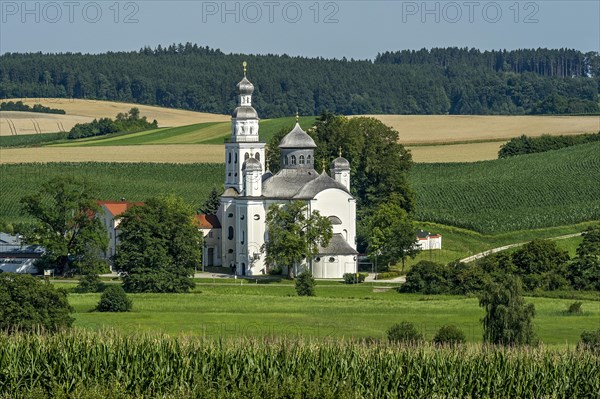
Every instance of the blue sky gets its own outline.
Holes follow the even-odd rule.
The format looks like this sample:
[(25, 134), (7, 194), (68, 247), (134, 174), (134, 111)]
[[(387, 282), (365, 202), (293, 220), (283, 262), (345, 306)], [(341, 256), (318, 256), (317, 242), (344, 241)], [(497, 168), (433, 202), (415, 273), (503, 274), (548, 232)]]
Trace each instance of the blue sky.
[(95, 53), (109, 51), (136, 50), (146, 45), (152, 46), (191, 42), (220, 49), (227, 53), (270, 53), (332, 58), (373, 59), (380, 51), (454, 46), (484, 49), (549, 48), (569, 47), (585, 51), (600, 51), (600, 1), (516, 1), (315, 1), (146, 1), (1, 1), (0, 5), (0, 52), (84, 52)]

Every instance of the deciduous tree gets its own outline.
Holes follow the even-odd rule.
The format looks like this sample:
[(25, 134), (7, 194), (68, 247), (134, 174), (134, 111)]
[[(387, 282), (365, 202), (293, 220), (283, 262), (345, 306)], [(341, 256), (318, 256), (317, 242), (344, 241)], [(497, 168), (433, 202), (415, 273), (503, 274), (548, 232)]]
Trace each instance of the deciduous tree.
[(128, 273), (124, 278), (124, 289), (130, 292), (186, 292), (194, 286), (191, 276), (197, 266), (201, 264), (201, 250), (203, 238), (194, 221), (194, 213), (191, 207), (178, 197), (169, 196), (149, 199), (143, 206), (133, 206), (123, 214), (120, 226), (119, 244), (115, 264), (117, 268)]
[(293, 201), (284, 205), (273, 204), (267, 212), (266, 223), (268, 238), (261, 250), (266, 251), (266, 263), (271, 267), (276, 265), (288, 267), (288, 274), (292, 275), (304, 259), (308, 261), (317, 255), (319, 245), (326, 248), (333, 235), (331, 221), (326, 217), (321, 216), (317, 210), (309, 213), (306, 203), (299, 201)]
[(73, 262), (83, 264), (88, 262), (93, 263), (102, 251), (106, 250), (108, 243), (108, 236), (99, 219), (95, 217), (99, 207), (94, 199), (89, 186), (81, 180), (71, 177), (57, 177), (43, 184), (39, 192), (22, 198), (21, 203), (25, 212), (36, 219), (36, 223), (29, 232), (25, 234), (24, 238), (27, 243), (42, 245), (46, 250), (45, 258), (46, 264), (54, 265), (58, 271), (67, 275), (70, 271), (70, 267)]

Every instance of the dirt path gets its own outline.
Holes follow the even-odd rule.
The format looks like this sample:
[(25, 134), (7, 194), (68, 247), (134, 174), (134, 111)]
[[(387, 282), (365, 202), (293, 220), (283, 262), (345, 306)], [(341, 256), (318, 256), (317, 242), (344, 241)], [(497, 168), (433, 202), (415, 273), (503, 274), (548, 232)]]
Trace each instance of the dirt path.
[[(476, 254), (460, 260), (460, 262), (467, 263), (480, 259), (488, 255), (503, 251), (512, 248), (522, 246), (528, 242), (521, 242), (491, 249), (487, 251)], [(555, 237), (549, 238), (549, 240), (561, 240), (579, 236), (583, 233), (576, 233)]]

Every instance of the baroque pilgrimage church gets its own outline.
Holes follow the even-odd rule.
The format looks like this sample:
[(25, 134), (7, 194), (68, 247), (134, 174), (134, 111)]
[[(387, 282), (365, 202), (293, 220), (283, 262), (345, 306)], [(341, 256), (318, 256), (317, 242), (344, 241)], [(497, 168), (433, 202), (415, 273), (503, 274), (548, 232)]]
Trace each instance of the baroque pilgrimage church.
[(244, 78), (237, 84), (238, 96), (238, 105), (232, 114), (231, 137), (225, 146), (225, 190), (221, 197), (221, 204), (217, 215), (218, 221), (210, 222), (209, 218), (203, 215), (205, 235), (205, 264), (212, 265), (234, 266), (238, 275), (253, 276), (266, 274), (265, 255), (260, 250), (268, 236), (265, 223), (267, 210), (273, 204), (282, 204), (295, 200), (305, 201), (308, 206), (308, 212), (318, 211), (332, 221), (333, 237), (326, 248), (319, 248), (319, 254), (313, 259), (308, 259), (303, 266), (309, 268), (316, 278), (341, 278), (344, 274), (357, 272), (356, 229), (356, 201), (350, 193), (350, 163), (341, 156), (330, 163), (330, 175), (323, 171), (320, 175), (314, 168), (316, 143), (298, 124), (283, 138), (279, 145), (281, 151), (280, 172), (273, 174), (265, 168), (265, 144), (259, 141), (259, 117), (252, 105), (253, 84), (246, 78), (244, 62)]
[[(221, 197), (221, 203), (216, 215), (197, 215), (197, 223), (204, 235), (203, 266), (222, 266), (234, 268), (237, 275), (252, 276), (266, 274), (265, 254), (260, 251), (268, 237), (266, 229), (266, 215), (270, 205), (299, 200), (307, 204), (307, 212), (319, 211), (321, 215), (329, 218), (333, 228), (333, 237), (326, 248), (320, 248), (316, 258), (305, 260), (301, 268), (308, 268), (316, 278), (342, 278), (344, 273), (357, 273), (356, 230), (356, 202), (350, 193), (350, 163), (340, 156), (331, 163), (329, 176), (324, 170), (320, 175), (314, 168), (315, 141), (297, 124), (282, 140), (279, 145), (281, 151), (280, 172), (273, 174), (265, 168), (265, 144), (259, 141), (259, 118), (251, 103), (254, 86), (246, 77), (244, 63), (244, 77), (238, 84), (238, 105), (232, 115), (232, 134), (225, 146), (225, 190)], [(102, 221), (109, 233), (109, 250), (106, 257), (112, 256), (117, 252), (119, 225), (122, 213), (132, 206), (144, 204), (139, 203), (100, 201)]]

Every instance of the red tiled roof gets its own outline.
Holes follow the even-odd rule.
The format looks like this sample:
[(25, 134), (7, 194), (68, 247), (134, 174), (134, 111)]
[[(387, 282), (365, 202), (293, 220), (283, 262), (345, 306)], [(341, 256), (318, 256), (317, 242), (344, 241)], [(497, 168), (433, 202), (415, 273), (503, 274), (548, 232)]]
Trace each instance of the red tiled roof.
[(119, 215), (123, 213), (130, 208), (134, 206), (142, 206), (145, 204), (142, 202), (136, 202), (114, 201), (97, 201), (98, 205), (107, 209), (113, 217)]
[(195, 220), (199, 228), (203, 229), (220, 228), (221, 228), (221, 225), (216, 215), (197, 214), (195, 217)]

